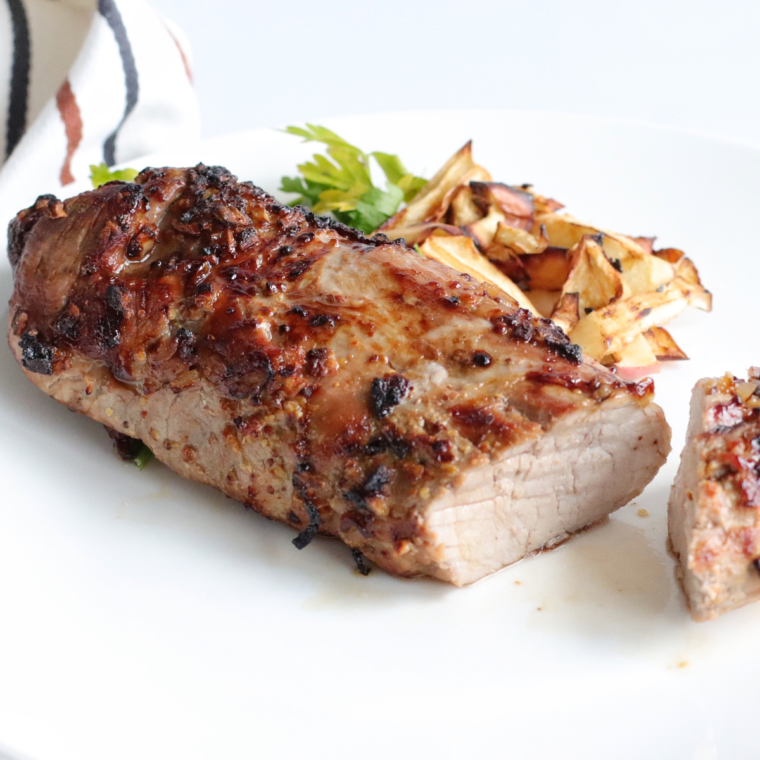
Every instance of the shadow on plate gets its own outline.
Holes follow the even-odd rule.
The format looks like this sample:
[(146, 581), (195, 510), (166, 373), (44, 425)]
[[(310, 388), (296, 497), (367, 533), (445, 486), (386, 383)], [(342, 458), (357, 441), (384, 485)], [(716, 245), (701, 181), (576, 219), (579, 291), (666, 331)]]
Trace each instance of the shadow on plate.
[[(529, 626), (554, 632), (562, 636), (573, 635), (588, 639), (596, 639), (635, 649), (646, 646), (659, 629), (666, 625), (681, 628), (691, 626), (674, 577), (674, 563), (665, 550), (666, 530), (665, 512), (669, 488), (668, 483), (655, 483), (645, 497), (605, 523), (577, 536), (557, 551), (540, 559), (545, 563), (540, 572), (541, 584), (530, 592), (537, 605), (535, 614), (529, 617)], [(645, 502), (652, 516), (642, 519), (632, 515)], [(641, 520), (641, 526), (631, 520)]]

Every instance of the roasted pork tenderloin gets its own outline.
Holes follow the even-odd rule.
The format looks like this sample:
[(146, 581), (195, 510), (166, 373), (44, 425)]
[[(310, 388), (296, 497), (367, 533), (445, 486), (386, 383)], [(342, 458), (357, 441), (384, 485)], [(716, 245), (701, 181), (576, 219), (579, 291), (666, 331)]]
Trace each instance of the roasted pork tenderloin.
[(760, 427), (760, 368), (751, 368), (748, 381), (729, 376), (701, 379), (693, 389), (689, 426), (677, 476), (671, 491), (668, 518), (670, 546), (678, 561), (677, 574), (693, 618), (701, 622), (760, 598)]
[(389, 572), (405, 576), (428, 575), (459, 585), (471, 583), (598, 521), (636, 496), (656, 474), (669, 452), (670, 431), (648, 381), (631, 384), (581, 357), (580, 349), (548, 320), (534, 318), (506, 295), (379, 235), (371, 238), (298, 207), (288, 208), (250, 183), (239, 183), (225, 168), (199, 166), (188, 169), (145, 169), (133, 183), (113, 182), (63, 202), (47, 195), (19, 214), (9, 228), (9, 254), (16, 278), (10, 309), (10, 346), (30, 380), (57, 401), (151, 447), (157, 458), (183, 476), (212, 485), (264, 515), (288, 523), (300, 532), (293, 542), (301, 549), (318, 533), (336, 536)]

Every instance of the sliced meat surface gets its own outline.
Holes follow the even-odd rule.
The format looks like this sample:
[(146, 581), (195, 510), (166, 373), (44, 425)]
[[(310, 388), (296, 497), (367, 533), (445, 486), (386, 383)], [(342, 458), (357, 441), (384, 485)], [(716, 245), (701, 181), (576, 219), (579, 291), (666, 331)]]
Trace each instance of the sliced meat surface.
[(63, 202), (46, 195), (10, 224), (9, 253), (16, 277), (10, 308), (9, 344), (30, 379), (58, 401), (150, 446), (156, 457), (183, 476), (212, 485), (268, 517), (287, 522), (299, 532), (294, 542), (301, 549), (318, 533), (337, 536), (388, 571), (405, 576), (425, 574), (463, 586), (597, 521), (641, 492), (667, 458), (671, 430), (653, 399), (652, 381), (630, 384), (581, 357), (579, 348), (548, 320), (534, 319), (508, 296), (379, 235), (370, 238), (299, 208), (287, 208), (250, 183), (240, 183), (225, 168), (200, 166), (188, 169), (147, 169), (132, 183), (113, 183)]
[(668, 516), (670, 545), (678, 561), (677, 573), (693, 619), (700, 621), (715, 618), (723, 613), (760, 598), (760, 380), (760, 370), (752, 367), (748, 381), (729, 376), (701, 379), (693, 390), (689, 426), (678, 473), (671, 492)]

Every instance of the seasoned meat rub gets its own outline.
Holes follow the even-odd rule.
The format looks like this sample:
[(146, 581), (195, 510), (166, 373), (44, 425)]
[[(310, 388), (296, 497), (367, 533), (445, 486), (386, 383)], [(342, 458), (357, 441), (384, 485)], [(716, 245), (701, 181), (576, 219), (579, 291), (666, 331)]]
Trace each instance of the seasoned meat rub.
[(298, 208), (289, 208), (220, 167), (197, 166), (191, 169), (147, 169), (132, 183), (113, 182), (64, 202), (45, 196), (15, 218), (9, 229), (9, 253), (16, 275), (10, 310), (10, 345), (30, 379), (58, 401), (150, 446), (157, 458), (182, 475), (212, 485), (268, 517), (287, 522), (299, 532), (294, 542), (301, 549), (319, 532), (337, 536), (388, 571), (401, 575), (427, 574), (458, 585), (470, 583), (601, 519), (640, 493), (666, 459), (671, 434), (648, 381), (633, 385), (582, 359), (578, 348), (548, 320), (536, 320), (504, 295), (380, 235), (371, 238)]
[(677, 477), (672, 489), (669, 505), (669, 535), (672, 549), (679, 562), (677, 572), (693, 618), (699, 620), (713, 619), (725, 612), (760, 598), (760, 368), (751, 368), (748, 382), (729, 376), (701, 379), (693, 389), (690, 422)]

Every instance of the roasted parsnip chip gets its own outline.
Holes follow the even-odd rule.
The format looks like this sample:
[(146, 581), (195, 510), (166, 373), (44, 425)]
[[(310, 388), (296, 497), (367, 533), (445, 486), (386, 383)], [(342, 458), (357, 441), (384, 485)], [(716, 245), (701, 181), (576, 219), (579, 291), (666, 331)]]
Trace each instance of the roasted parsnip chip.
[(624, 282), (632, 294), (643, 293), (655, 290), (661, 286), (671, 281), (676, 274), (672, 264), (663, 259), (654, 256), (646, 252), (636, 243), (631, 239), (624, 236), (611, 233), (604, 233), (603, 243), (604, 251), (610, 260), (619, 262)]
[[(539, 228), (538, 235), (534, 235), (527, 231), (518, 227), (511, 226), (506, 222), (500, 222), (493, 237), (493, 241), (518, 254), (536, 254), (546, 250), (548, 243), (545, 231), (543, 227)], [(490, 256), (490, 258), (498, 258), (498, 256)]]
[(617, 354), (638, 335), (653, 327), (666, 323), (683, 311), (689, 303), (702, 297), (699, 291), (705, 292), (700, 286), (691, 284), (676, 276), (673, 281), (656, 292), (638, 294), (612, 303), (582, 317), (570, 336), (574, 342), (578, 343), (586, 354), (595, 359), (601, 360), (609, 354)]
[(532, 186), (528, 185), (523, 185), (521, 189), (531, 193), (533, 196), (534, 202), (535, 214), (538, 215), (549, 213), (556, 212), (564, 208), (563, 204), (551, 198), (548, 198), (534, 192)]
[(676, 264), (675, 267), (676, 274), (680, 277), (693, 284), (701, 285), (699, 274), (693, 262), (685, 256), (682, 256)]
[(542, 225), (548, 239), (548, 246), (570, 249), (577, 245), (583, 237), (599, 235), (600, 230), (581, 223), (569, 214), (561, 214), (552, 212), (535, 214), (533, 230), (536, 234)]
[(652, 254), (665, 260), (672, 264), (677, 264), (680, 259), (684, 257), (685, 253), (682, 250), (673, 248), (668, 248), (656, 251)]
[(646, 253), (651, 254), (654, 252), (654, 243), (657, 237), (651, 237), (640, 236), (636, 237), (632, 237), (631, 239), (640, 246)]
[(447, 223), (461, 227), (471, 224), (482, 218), (484, 214), (480, 206), (476, 205), (471, 187), (468, 184), (457, 187), (451, 197), (451, 200), (445, 216)]
[(573, 217), (567, 214), (546, 213), (537, 215), (533, 229), (539, 224), (544, 225), (550, 246), (571, 248), (579, 243), (582, 237), (602, 234), (602, 247), (607, 257), (622, 274), (623, 280), (632, 294), (642, 293), (654, 290), (673, 279), (675, 272), (671, 264), (663, 258), (654, 256), (642, 245), (642, 240), (647, 246), (652, 243), (649, 238), (636, 239), (617, 233), (597, 229), (580, 223)]
[(687, 284), (690, 288), (688, 296), (689, 305), (704, 311), (710, 312), (712, 309), (712, 294), (702, 286), (697, 270), (693, 263), (690, 259), (683, 257), (676, 266), (676, 279)]
[(655, 237), (624, 235), (585, 224), (567, 213), (558, 213), (563, 205), (534, 191), (531, 185), (513, 186), (492, 181), (487, 171), (473, 162), (470, 142), (454, 155), (406, 208), (387, 221), (381, 230), (392, 237), (404, 237), (409, 244), (422, 244), (422, 252), (472, 276), (501, 288), (531, 312), (552, 317), (590, 357), (608, 364), (616, 364), (621, 375), (630, 379), (658, 369), (657, 361), (687, 358), (662, 326), (689, 305), (710, 311), (712, 295), (702, 287), (697, 269), (681, 250), (670, 248), (654, 251)]
[(568, 334), (573, 330), (578, 323), (580, 318), (579, 303), (579, 293), (563, 293), (560, 298), (551, 314), (551, 319)]
[(468, 172), (462, 183), (481, 182), (490, 182), (492, 178), (489, 172), (483, 167), (477, 164), (475, 164), (472, 169)]
[(635, 380), (647, 375), (660, 371), (657, 359), (643, 335), (637, 335), (632, 341), (624, 346), (612, 357), (606, 357), (603, 363), (614, 363), (607, 359), (613, 359), (619, 375), (625, 380)]
[(536, 314), (536, 309), (525, 294), (518, 287), (483, 256), (477, 250), (472, 239), (466, 236), (454, 236), (439, 235), (429, 237), (419, 249), (421, 253), (429, 257), (471, 276), (479, 282), (489, 282), (509, 295), (522, 307)]
[(689, 358), (685, 353), (676, 343), (668, 331), (661, 327), (653, 327), (643, 333), (643, 336), (657, 360), (661, 361), (680, 360), (685, 360)]
[(544, 317), (550, 318), (560, 298), (560, 294), (558, 291), (540, 290), (530, 290), (529, 296), (531, 301), (540, 315)]
[(569, 253), (566, 249), (554, 248), (548, 248), (540, 253), (520, 256), (521, 262), (529, 278), (529, 290), (539, 289), (553, 291), (558, 291), (562, 289), (570, 270), (570, 260)]
[(454, 154), (424, 187), (412, 199), (406, 207), (391, 217), (379, 229), (384, 232), (400, 226), (407, 227), (413, 224), (423, 222), (436, 221), (442, 218), (446, 210), (448, 198), (458, 186), (468, 180), (468, 176), (475, 166), (472, 156), (472, 145), (471, 140)]
[(621, 273), (614, 268), (607, 258), (597, 238), (585, 237), (569, 252), (571, 264), (569, 275), (562, 288), (562, 294), (575, 293), (579, 295), (579, 309), (584, 313), (590, 309), (597, 309), (607, 305), (612, 301), (623, 297), (625, 289)]
[(533, 196), (524, 190), (506, 185), (502, 183), (488, 182), (472, 182), (469, 183), (476, 201), (482, 208), (489, 208), (495, 204), (501, 209), (507, 222), (510, 226), (529, 231), (533, 225), (534, 213), (534, 205)]
[(494, 241), (485, 251), (485, 257), (524, 291), (530, 287), (530, 278), (520, 256), (509, 249), (505, 248)]
[(487, 215), (473, 223), (464, 226), (463, 231), (474, 239), (477, 243), (481, 250), (485, 251), (491, 244), (496, 232), (498, 226), (505, 221), (505, 215), (501, 208), (494, 203), (489, 207)]
[(384, 232), (390, 239), (404, 239), (407, 245), (410, 246), (421, 243), (431, 235), (437, 232), (442, 232), (452, 235), (463, 235), (462, 230), (457, 226), (446, 224), (439, 222), (429, 222), (416, 224), (405, 227), (397, 227)]

